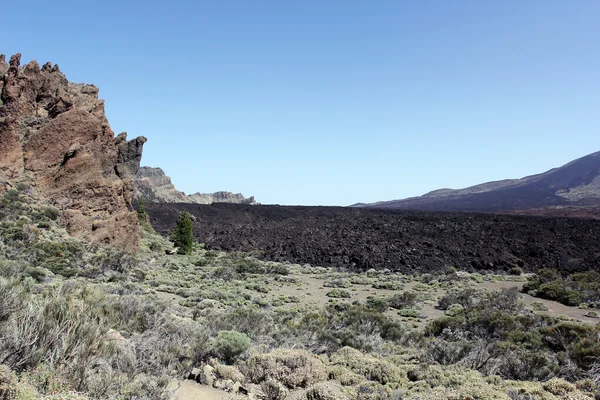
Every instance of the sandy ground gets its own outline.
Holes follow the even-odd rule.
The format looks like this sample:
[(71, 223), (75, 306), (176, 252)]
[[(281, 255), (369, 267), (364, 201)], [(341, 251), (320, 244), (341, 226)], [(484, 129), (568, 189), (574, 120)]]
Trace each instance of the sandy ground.
[(174, 391), (174, 394), (171, 400), (225, 400), (231, 397), (229, 394), (223, 391), (215, 389), (211, 387), (199, 384), (194, 381), (188, 380), (181, 380), (183, 381), (174, 380), (169, 384), (168, 389)]

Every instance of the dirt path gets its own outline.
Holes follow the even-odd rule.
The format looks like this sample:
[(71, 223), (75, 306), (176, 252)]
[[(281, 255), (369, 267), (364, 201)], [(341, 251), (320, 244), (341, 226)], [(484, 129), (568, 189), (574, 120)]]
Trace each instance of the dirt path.
[(169, 384), (168, 389), (175, 391), (171, 399), (174, 400), (224, 400), (228, 399), (228, 393), (220, 390), (214, 389), (208, 386), (198, 384), (194, 381), (188, 380), (179, 381), (175, 380)]

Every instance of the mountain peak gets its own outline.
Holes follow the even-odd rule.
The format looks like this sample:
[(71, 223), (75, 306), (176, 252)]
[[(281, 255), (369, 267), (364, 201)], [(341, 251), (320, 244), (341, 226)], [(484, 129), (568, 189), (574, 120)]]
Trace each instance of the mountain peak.
[(440, 189), (429, 192), (421, 196), (399, 200), (385, 201), (362, 205), (371, 208), (418, 209), (423, 210), (454, 211), (499, 212), (534, 209), (538, 209), (546, 207), (570, 207), (600, 205), (600, 150), (572, 161), (560, 167), (549, 170), (543, 173), (524, 177), (520, 179), (508, 179), (484, 183), (461, 189)]

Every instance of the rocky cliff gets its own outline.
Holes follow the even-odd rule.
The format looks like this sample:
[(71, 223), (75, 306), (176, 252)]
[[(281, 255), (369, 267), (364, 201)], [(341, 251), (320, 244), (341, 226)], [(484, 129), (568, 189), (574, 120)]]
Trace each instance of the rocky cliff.
[(19, 183), (29, 185), (37, 196), (62, 210), (62, 224), (73, 235), (94, 241), (121, 246), (126, 249), (135, 249), (140, 234), (136, 213), (130, 210), (134, 192), (134, 180), (141, 158), (142, 148), (147, 138), (140, 137), (127, 142), (125, 132), (115, 138), (104, 112), (104, 101), (98, 98), (98, 88), (92, 85), (70, 83), (57, 65), (46, 63), (41, 67), (35, 60), (20, 67), (21, 54), (16, 54), (6, 64), (5, 55), (0, 55), (0, 193), (13, 187)]
[(198, 193), (187, 195), (183, 192), (176, 189), (172, 183), (170, 177), (166, 175), (161, 168), (141, 167), (137, 173), (135, 184), (136, 193), (136, 197), (146, 199), (147, 201), (161, 203), (190, 203), (201, 204), (224, 203), (256, 204), (255, 200), (253, 196), (246, 198), (240, 193), (235, 194), (230, 192), (222, 191), (208, 194)]

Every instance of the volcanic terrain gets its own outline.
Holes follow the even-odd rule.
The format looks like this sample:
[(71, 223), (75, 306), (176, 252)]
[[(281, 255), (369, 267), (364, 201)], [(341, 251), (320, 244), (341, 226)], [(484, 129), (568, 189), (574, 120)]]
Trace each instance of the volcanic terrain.
[(591, 219), (563, 218), (466, 213), (378, 210), (359, 208), (280, 206), (229, 204), (197, 205), (191, 204), (149, 204), (147, 208), (152, 225), (162, 234), (169, 234), (182, 210), (193, 215), (195, 238), (213, 249), (228, 250), (259, 251), (262, 259), (362, 270), (373, 268), (406, 272), (439, 270), (452, 267), (462, 270), (509, 270), (517, 266), (525, 271), (534, 271), (544, 266), (555, 267), (565, 271), (596, 269), (600, 261), (600, 221)]

